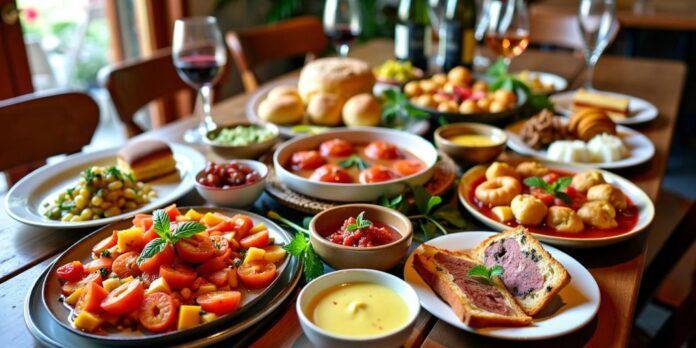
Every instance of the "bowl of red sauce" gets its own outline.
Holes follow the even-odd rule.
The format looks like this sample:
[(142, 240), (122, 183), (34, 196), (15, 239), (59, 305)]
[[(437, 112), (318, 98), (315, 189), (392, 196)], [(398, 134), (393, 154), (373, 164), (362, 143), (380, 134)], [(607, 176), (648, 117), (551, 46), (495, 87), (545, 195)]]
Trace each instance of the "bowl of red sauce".
[(243, 208), (251, 206), (259, 197), (262, 193), (265, 187), (265, 182), (269, 171), (267, 166), (259, 161), (239, 159), (228, 162), (208, 162), (205, 168), (196, 175), (195, 187), (198, 192), (206, 201), (218, 206), (222, 206), (238, 208)]
[(317, 254), (329, 265), (335, 269), (362, 268), (385, 270), (391, 269), (399, 263), (407, 253), (412, 241), (413, 228), (409, 219), (404, 215), (392, 209), (372, 204), (348, 204), (325, 210), (313, 217), (309, 226), (310, 234), (310, 241)]

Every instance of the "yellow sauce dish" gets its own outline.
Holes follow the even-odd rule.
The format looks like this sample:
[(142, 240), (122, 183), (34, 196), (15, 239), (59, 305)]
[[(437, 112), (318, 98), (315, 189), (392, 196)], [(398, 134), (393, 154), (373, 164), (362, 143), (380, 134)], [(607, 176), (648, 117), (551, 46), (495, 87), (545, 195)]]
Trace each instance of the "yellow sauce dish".
[(492, 146), (498, 144), (499, 142), (486, 135), (474, 134), (459, 134), (446, 139), (455, 144), (464, 146), (475, 147), (481, 147)]
[(394, 291), (382, 285), (364, 282), (356, 282), (354, 283), (344, 283), (330, 287), (322, 292), (312, 300), (306, 314), (310, 321), (319, 327), (333, 334), (354, 337), (367, 337), (379, 335), (390, 332), (402, 327), (407, 323), (409, 315), (409, 309), (404, 300)]

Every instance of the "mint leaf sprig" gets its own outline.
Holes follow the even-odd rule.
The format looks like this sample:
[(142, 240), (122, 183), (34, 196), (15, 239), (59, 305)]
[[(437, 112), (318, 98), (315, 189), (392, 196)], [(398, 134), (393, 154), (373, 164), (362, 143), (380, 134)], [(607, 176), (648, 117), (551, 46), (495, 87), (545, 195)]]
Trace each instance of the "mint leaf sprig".
[(471, 277), (478, 278), (483, 280), (489, 284), (492, 282), (494, 277), (499, 277), (503, 275), (504, 271), (503, 267), (499, 265), (495, 265), (489, 268), (483, 265), (477, 265), (468, 270), (468, 276)]
[(356, 222), (352, 224), (349, 224), (346, 228), (347, 231), (351, 232), (365, 228), (366, 228), (372, 225), (371, 221), (364, 218), (365, 211), (362, 211), (362, 212), (358, 214), (356, 218)]
[(529, 187), (534, 187), (539, 188), (543, 190), (547, 193), (553, 196), (562, 200), (567, 204), (572, 204), (572, 200), (563, 190), (567, 188), (572, 182), (572, 177), (562, 177), (550, 184), (546, 182), (543, 178), (539, 177), (529, 177), (524, 179), (523, 183)]
[[(285, 226), (295, 230), (295, 235), (292, 241), (283, 247), (290, 254), (300, 259), (303, 265), (303, 272), (305, 280), (308, 282), (320, 276), (324, 273), (324, 269), (323, 262), (315, 252), (308, 238), (309, 232), (307, 228), (298, 225), (288, 219), (283, 217), (274, 211), (269, 211), (267, 216), (272, 219), (278, 221)], [(305, 219), (305, 223), (309, 220)]]
[(371, 166), (360, 157), (361, 156), (355, 155), (351, 155), (350, 157), (338, 163), (339, 166), (343, 168), (349, 168), (354, 166), (361, 170), (365, 170)]
[(154, 239), (147, 244), (144, 248), (137, 260), (137, 264), (140, 265), (146, 260), (154, 256), (163, 250), (167, 244), (174, 246), (180, 239), (189, 238), (197, 234), (206, 230), (205, 226), (197, 222), (189, 221), (179, 224), (174, 231), (170, 231), (170, 220), (168, 215), (165, 211), (160, 209), (153, 212), (153, 228), (155, 232), (159, 237)]
[(499, 89), (504, 89), (512, 91), (518, 94), (523, 94), (527, 96), (527, 102), (536, 113), (544, 109), (553, 109), (553, 104), (547, 96), (535, 93), (530, 89), (528, 85), (519, 79), (515, 75), (508, 72), (508, 68), (503, 59), (498, 59), (495, 63), (490, 66), (486, 73), (487, 76), (493, 80), (490, 86), (490, 91), (495, 91)]
[(385, 125), (389, 127), (398, 127), (404, 123), (408, 123), (414, 120), (421, 120), (428, 119), (430, 114), (413, 106), (409, 101), (405, 93), (392, 89), (388, 89), (383, 92), (382, 118)]

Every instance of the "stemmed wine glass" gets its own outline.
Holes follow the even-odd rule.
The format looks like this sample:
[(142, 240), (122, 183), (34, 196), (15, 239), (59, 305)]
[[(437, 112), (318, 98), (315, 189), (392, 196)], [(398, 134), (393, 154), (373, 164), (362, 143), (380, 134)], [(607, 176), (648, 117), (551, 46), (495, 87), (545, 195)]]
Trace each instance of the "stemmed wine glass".
[(179, 75), (185, 82), (198, 91), (202, 104), (203, 117), (201, 122), (197, 128), (188, 130), (184, 136), (185, 140), (189, 142), (199, 142), (207, 132), (217, 127), (211, 115), (212, 93), (212, 87), (218, 80), (227, 62), (227, 54), (215, 17), (193, 17), (176, 20), (174, 26), (172, 54), (174, 64)]
[(578, 14), (578, 23), (580, 32), (584, 42), (584, 57), (587, 67), (585, 84), (585, 88), (589, 89), (593, 89), (592, 83), (595, 65), (603, 52), (619, 29), (616, 19), (615, 6), (615, 0), (581, 0), (579, 5)]
[(341, 57), (347, 57), (350, 47), (356, 38), (360, 36), (362, 32), (361, 13), (360, 4), (358, 0), (326, 0), (323, 18), (323, 26), (326, 34), (333, 43), (337, 51)]
[(508, 68), (513, 58), (523, 53), (527, 47), (529, 42), (529, 20), (526, 6), (524, 0), (489, 0), (483, 8), (485, 17), (481, 19), (481, 23), (486, 26), (484, 36), (487, 44), (498, 56), (503, 58)]

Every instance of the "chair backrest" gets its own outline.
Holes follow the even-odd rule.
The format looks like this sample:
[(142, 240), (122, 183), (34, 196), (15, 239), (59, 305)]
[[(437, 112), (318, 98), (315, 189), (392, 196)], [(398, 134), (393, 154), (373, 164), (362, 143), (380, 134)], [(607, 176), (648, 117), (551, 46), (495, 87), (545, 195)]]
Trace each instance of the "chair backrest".
[[(581, 51), (584, 45), (578, 24), (577, 9), (554, 8), (554, 10), (548, 10), (532, 6), (530, 13), (530, 43), (533, 45), (547, 45), (577, 51)], [(614, 40), (619, 30), (619, 24), (616, 20), (614, 32), (611, 35), (609, 46)]]
[(45, 93), (34, 93), (0, 101), (0, 123), (2, 127), (0, 139), (0, 170), (8, 170), (23, 165), (42, 161), (49, 157), (61, 154), (75, 153), (81, 151), (82, 147), (90, 143), (99, 121), (99, 107), (93, 99), (85, 93), (68, 91)]
[(324, 50), (327, 43), (322, 24), (319, 19), (309, 16), (304, 16), (273, 25), (254, 28), (242, 31), (234, 31), (227, 33), (226, 38), (227, 44), (237, 67), (241, 73), (241, 78), (246, 91), (251, 92), (258, 88), (259, 83), (253, 68), (264, 62), (304, 55), (309, 59), (317, 58)]

